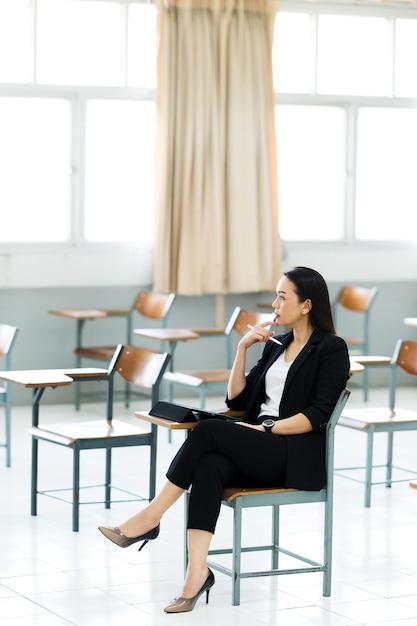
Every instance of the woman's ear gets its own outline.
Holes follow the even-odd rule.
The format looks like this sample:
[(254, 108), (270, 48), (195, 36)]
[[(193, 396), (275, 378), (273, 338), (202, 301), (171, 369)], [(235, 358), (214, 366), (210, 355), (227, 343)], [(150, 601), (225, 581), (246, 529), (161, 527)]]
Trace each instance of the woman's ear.
[(308, 299), (303, 302), (302, 313), (305, 314), (310, 312), (312, 308), (312, 303), (310, 299)]

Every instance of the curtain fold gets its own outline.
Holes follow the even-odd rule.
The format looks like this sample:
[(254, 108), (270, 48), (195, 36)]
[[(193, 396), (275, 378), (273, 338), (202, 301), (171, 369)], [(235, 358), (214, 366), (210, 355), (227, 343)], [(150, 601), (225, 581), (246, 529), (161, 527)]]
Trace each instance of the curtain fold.
[(159, 48), (158, 61), (156, 164), (156, 218), (154, 268), (154, 290), (189, 295), (250, 292), (275, 289), (280, 272), (281, 249), (278, 228), (274, 107), (272, 76), (272, 42), (276, 3), (270, 0), (154, 0), (158, 7)]

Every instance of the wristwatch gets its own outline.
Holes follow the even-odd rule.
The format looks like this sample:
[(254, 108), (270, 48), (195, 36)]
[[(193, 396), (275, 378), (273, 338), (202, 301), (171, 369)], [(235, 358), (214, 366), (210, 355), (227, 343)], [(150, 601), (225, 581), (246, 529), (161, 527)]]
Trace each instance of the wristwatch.
[(261, 425), (264, 427), (265, 431), (265, 432), (270, 433), (272, 432), (272, 429), (275, 424), (275, 420), (271, 419), (272, 418), (268, 418), (264, 420)]

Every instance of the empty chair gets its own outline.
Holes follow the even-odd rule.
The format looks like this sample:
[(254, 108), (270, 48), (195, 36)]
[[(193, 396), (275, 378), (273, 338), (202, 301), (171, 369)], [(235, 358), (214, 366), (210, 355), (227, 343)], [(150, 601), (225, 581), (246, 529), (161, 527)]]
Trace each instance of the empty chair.
[[(232, 580), (232, 605), (240, 605), (240, 581), (245, 578), (301, 573), (323, 572), (323, 596), (330, 596), (331, 590), (333, 503), (334, 432), (337, 422), (350, 394), (346, 388), (342, 392), (326, 427), (326, 483), (320, 491), (311, 491), (283, 488), (278, 485), (274, 488), (268, 488), (240, 485), (224, 489), (222, 504), (233, 510), (233, 530), (232, 547), (209, 550), (208, 566), (230, 576)], [(296, 553), (281, 546), (280, 539), (280, 506), (306, 503), (323, 503), (324, 508), (322, 540), (323, 557), (320, 563), (312, 559), (311, 555)], [(243, 508), (272, 507), (272, 529), (265, 529), (258, 525), (254, 539), (265, 543), (242, 547), (242, 534)], [(270, 569), (261, 569), (260, 556), (258, 558), (259, 568), (254, 571), (242, 571), (242, 557), (245, 553), (266, 552), (270, 554)], [(300, 562), (298, 567), (279, 566), (280, 554), (287, 555)], [(189, 494), (187, 492), (185, 504), (185, 528), (187, 528), (187, 518)], [(231, 566), (226, 568), (223, 557), (231, 554)], [(268, 537), (264, 538), (264, 531), (272, 533)], [(308, 523), (304, 532), (308, 534)], [(185, 562), (187, 565), (187, 555), (185, 550)], [(222, 558), (213, 560), (216, 555)]]
[[(417, 472), (393, 465), (394, 432), (399, 431), (406, 431), (417, 430), (417, 411), (396, 407), (397, 375), (399, 368), (413, 376), (417, 376), (417, 342), (403, 340), (399, 340), (396, 345), (389, 368), (389, 400), (386, 406), (380, 407), (371, 407), (347, 408), (343, 411), (339, 421), (340, 426), (355, 430), (366, 435), (366, 457), (364, 466), (352, 466), (336, 468), (335, 472), (346, 478), (365, 484), (364, 505), (369, 508), (371, 501), (371, 490), (373, 485), (380, 484), (390, 488), (393, 482), (409, 481)], [(378, 433), (387, 433), (387, 446), (386, 463), (382, 465), (373, 465), (373, 450), (374, 436)], [(385, 478), (381, 480), (373, 480), (373, 470), (378, 467), (385, 467)], [(400, 470), (409, 474), (408, 477), (393, 479), (393, 470)], [(364, 479), (358, 478), (355, 470), (364, 471)]]
[[(148, 433), (136, 425), (113, 419), (113, 378), (116, 370), (124, 380), (150, 393), (150, 407), (158, 400), (160, 383), (171, 355), (157, 353), (141, 348), (127, 345), (117, 347), (108, 370), (107, 382), (107, 409), (104, 418), (91, 421), (81, 421), (77, 414), (72, 422), (52, 424), (36, 424), (31, 428), (32, 442), (32, 515), (37, 515), (37, 494), (46, 495), (72, 503), (72, 530), (79, 531), (79, 505), (93, 503), (80, 500), (80, 451), (85, 450), (105, 449), (105, 462), (103, 470), (104, 484), (104, 499), (98, 502), (105, 502), (105, 507), (109, 508), (112, 501), (112, 491), (117, 489), (125, 493), (124, 498), (116, 501), (151, 500), (155, 494), (156, 466), (157, 426), (152, 424)], [(115, 487), (111, 482), (112, 466), (112, 448), (146, 446), (149, 450), (149, 487), (147, 496), (136, 495)], [(38, 445), (39, 440), (72, 449), (73, 459), (72, 488), (38, 489), (38, 459), (40, 451)], [(66, 500), (56, 494), (66, 491), (71, 491), (71, 500)], [(76, 371), (73, 376), (76, 382)], [(142, 469), (139, 474), (144, 475)]]
[(209, 387), (225, 387), (228, 381), (232, 364), (232, 331), (236, 331), (241, 337), (248, 332), (248, 325), (254, 326), (259, 323), (267, 321), (271, 321), (272, 309), (270, 314), (265, 313), (255, 312), (236, 307), (233, 312), (224, 330), (212, 328), (198, 328), (192, 329), (202, 337), (207, 336), (223, 335), (226, 340), (226, 361), (225, 368), (191, 370), (167, 372), (163, 378), (168, 382), (170, 389), (169, 397), (172, 401), (172, 387), (175, 385), (180, 385), (198, 393), (200, 398), (200, 407), (204, 409), (206, 401), (206, 392)]
[[(171, 308), (175, 298), (175, 293), (164, 294), (141, 290), (135, 299), (130, 309), (100, 309), (109, 317), (120, 316), (126, 318), (127, 323), (126, 334), (126, 344), (133, 344), (133, 325), (136, 313), (141, 317), (160, 322), (162, 327), (166, 327), (168, 314)], [(109, 361), (113, 355), (116, 345), (103, 345), (99, 346), (83, 345), (82, 340), (82, 331), (85, 321), (80, 319), (77, 345), (74, 351), (76, 356), (76, 366), (81, 367), (82, 359), (104, 360)], [(77, 386), (75, 403), (77, 410), (80, 406), (81, 398), (81, 388)], [(130, 396), (130, 388), (129, 383), (126, 383), (125, 390), (125, 396), (126, 406), (129, 406)]]
[[(5, 441), (0, 443), (0, 447), (4, 447), (6, 451), (6, 467), (11, 467), (11, 409), (10, 388), (9, 384), (6, 382), (0, 386), (0, 404), (4, 405), (5, 427)], [(18, 328), (4, 324), (0, 324), (0, 359), (4, 360), (3, 365), (5, 370), (11, 370), (11, 361), (12, 351), (18, 332)]]
[[(348, 346), (349, 352), (352, 356), (363, 355), (369, 355), (370, 343), (370, 313), (379, 290), (375, 287), (368, 288), (346, 285), (341, 288), (333, 305), (333, 311), (334, 321), (338, 334), (343, 336)], [(344, 329), (350, 320), (357, 327), (357, 320), (354, 320), (350, 314), (361, 318), (360, 330), (356, 333), (351, 333), (355, 336), (345, 336)], [(369, 384), (369, 373), (366, 367), (363, 373), (363, 384), (364, 396), (365, 402), (368, 398)], [(368, 359), (367, 365), (382, 365), (386, 363), (374, 363)], [(348, 312), (342, 324), (342, 309)]]

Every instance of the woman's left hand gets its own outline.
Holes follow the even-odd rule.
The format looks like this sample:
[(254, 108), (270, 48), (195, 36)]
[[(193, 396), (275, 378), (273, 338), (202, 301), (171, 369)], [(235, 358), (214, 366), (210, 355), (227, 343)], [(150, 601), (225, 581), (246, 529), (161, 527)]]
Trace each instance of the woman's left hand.
[(251, 424), (246, 422), (236, 422), (237, 424), (263, 432), (264, 432), (264, 429), (262, 425), (255, 424)]

